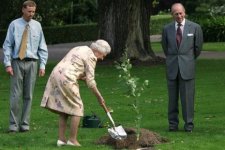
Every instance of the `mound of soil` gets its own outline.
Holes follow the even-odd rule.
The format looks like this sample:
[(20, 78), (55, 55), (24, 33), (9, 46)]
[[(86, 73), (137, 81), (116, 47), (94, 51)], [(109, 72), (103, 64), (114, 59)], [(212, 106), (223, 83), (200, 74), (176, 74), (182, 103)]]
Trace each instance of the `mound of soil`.
[(125, 128), (125, 130), (127, 134), (127, 138), (123, 140), (117, 140), (113, 139), (110, 135), (105, 135), (101, 137), (100, 138), (96, 143), (99, 144), (109, 145), (116, 149), (125, 149), (123, 148), (129, 149), (146, 148), (150, 149), (156, 144), (164, 143), (168, 142), (168, 139), (165, 138), (156, 133), (146, 129), (141, 128), (140, 138), (137, 142), (136, 131), (134, 128)]

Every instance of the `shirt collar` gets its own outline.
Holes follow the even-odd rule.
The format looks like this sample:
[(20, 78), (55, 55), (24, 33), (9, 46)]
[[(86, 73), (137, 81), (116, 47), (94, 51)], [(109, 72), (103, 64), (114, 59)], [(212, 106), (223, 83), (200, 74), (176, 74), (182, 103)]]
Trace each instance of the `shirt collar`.
[(23, 22), (26, 26), (28, 24), (29, 26), (32, 21), (32, 19), (28, 22), (22, 17)]
[[(185, 19), (181, 22), (181, 26), (184, 26), (185, 24)], [(176, 22), (175, 24), (177, 28), (178, 24), (178, 23)]]

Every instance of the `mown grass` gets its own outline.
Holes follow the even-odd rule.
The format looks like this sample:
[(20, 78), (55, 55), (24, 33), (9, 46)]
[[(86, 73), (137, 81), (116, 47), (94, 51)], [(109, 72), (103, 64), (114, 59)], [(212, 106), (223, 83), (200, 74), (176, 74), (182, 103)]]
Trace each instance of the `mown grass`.
[[(225, 51), (225, 43), (223, 42), (206, 42), (208, 43), (203, 43), (203, 51), (213, 51), (218, 52)], [(162, 52), (162, 47), (160, 42), (151, 42), (151, 45), (154, 52)]]
[(225, 43), (223, 42), (206, 42), (208, 43), (204, 43), (203, 46), (203, 50), (208, 51), (225, 51)]
[[(171, 133), (167, 131), (168, 126), (167, 121), (167, 91), (164, 65), (148, 66), (134, 66), (132, 70), (133, 75), (137, 76), (141, 80), (148, 79), (150, 84), (140, 98), (141, 106), (141, 112), (143, 116), (141, 127), (158, 133), (162, 136), (167, 138), (171, 141), (165, 144), (156, 145), (154, 149), (167, 150), (191, 150), (195, 149), (202, 150), (208, 150), (215, 149), (220, 150), (224, 149), (225, 144), (224, 140), (225, 132), (225, 126), (224, 104), (225, 98), (224, 94), (225, 84), (225, 71), (224, 73), (225, 60), (206, 60), (202, 59), (197, 61), (196, 88), (195, 115), (195, 127), (194, 132), (190, 134), (183, 131), (183, 122), (180, 115), (180, 131), (175, 133)], [(40, 107), (40, 103), (47, 79), (52, 69), (56, 64), (53, 62), (48, 62), (45, 78), (38, 78), (35, 90), (32, 109), (31, 124), (31, 130), (27, 133), (7, 134), (8, 125), (9, 103), (9, 76), (5, 73), (2, 63), (0, 66), (0, 93), (1, 97), (0, 102), (0, 149), (15, 149), (22, 150), (27, 149), (31, 150), (42, 149), (58, 149), (56, 145), (58, 126), (58, 116)], [(114, 110), (112, 115), (116, 123), (122, 124), (125, 127), (134, 127), (134, 113), (131, 108), (132, 100), (125, 96), (125, 88), (122, 83), (118, 83), (118, 72), (114, 66), (110, 66), (98, 65), (96, 69), (96, 78), (98, 86), (106, 101), (106, 104)], [(83, 147), (77, 149), (91, 150), (100, 149), (104, 150), (113, 148), (103, 145), (97, 145), (94, 143), (98, 138), (107, 133), (106, 128), (89, 129), (80, 127), (79, 130), (79, 140)], [(80, 84), (81, 94), (85, 108), (85, 115), (90, 115), (94, 111), (103, 121), (106, 125), (108, 121), (103, 109), (98, 104), (96, 99), (82, 81)], [(59, 149), (73, 149), (75, 148), (65, 146)]]

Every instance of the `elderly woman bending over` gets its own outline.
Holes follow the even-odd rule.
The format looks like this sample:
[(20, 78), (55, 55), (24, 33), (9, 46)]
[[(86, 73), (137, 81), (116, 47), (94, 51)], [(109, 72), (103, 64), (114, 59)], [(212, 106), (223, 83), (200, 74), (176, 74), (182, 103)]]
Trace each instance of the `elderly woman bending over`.
[[(80, 145), (77, 139), (77, 135), (79, 123), (84, 111), (82, 99), (81, 100), (79, 89), (78, 80), (85, 80), (87, 85), (93, 92), (97, 98), (100, 104), (104, 103), (104, 100), (96, 85), (95, 76), (95, 70), (97, 59), (103, 59), (106, 55), (110, 53), (111, 49), (109, 45), (106, 41), (102, 40), (98, 40), (92, 43), (90, 47), (86, 46), (79, 46), (74, 48), (70, 50), (66, 56), (56, 65), (51, 74), (49, 78), (46, 86), (41, 104), (41, 106), (59, 114), (59, 125), (57, 146), (68, 145), (76, 146), (80, 146)], [(65, 134), (67, 122), (69, 116), (71, 117), (70, 132), (70, 136), (67, 140)]]

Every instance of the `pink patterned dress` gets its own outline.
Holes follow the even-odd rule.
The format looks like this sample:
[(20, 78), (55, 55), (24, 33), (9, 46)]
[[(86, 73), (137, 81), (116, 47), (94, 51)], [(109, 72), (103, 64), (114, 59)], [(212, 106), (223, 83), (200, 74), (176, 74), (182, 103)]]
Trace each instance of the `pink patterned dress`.
[(49, 78), (46, 86), (41, 104), (41, 106), (50, 110), (57, 113), (64, 113), (70, 115), (83, 116), (84, 109), (82, 100), (80, 96), (78, 80), (85, 76), (86, 76), (86, 82), (89, 88), (96, 86), (95, 77), (95, 70), (97, 59), (92, 50), (87, 46), (80, 46), (74, 48), (70, 50), (66, 56), (56, 65), (51, 74)]

